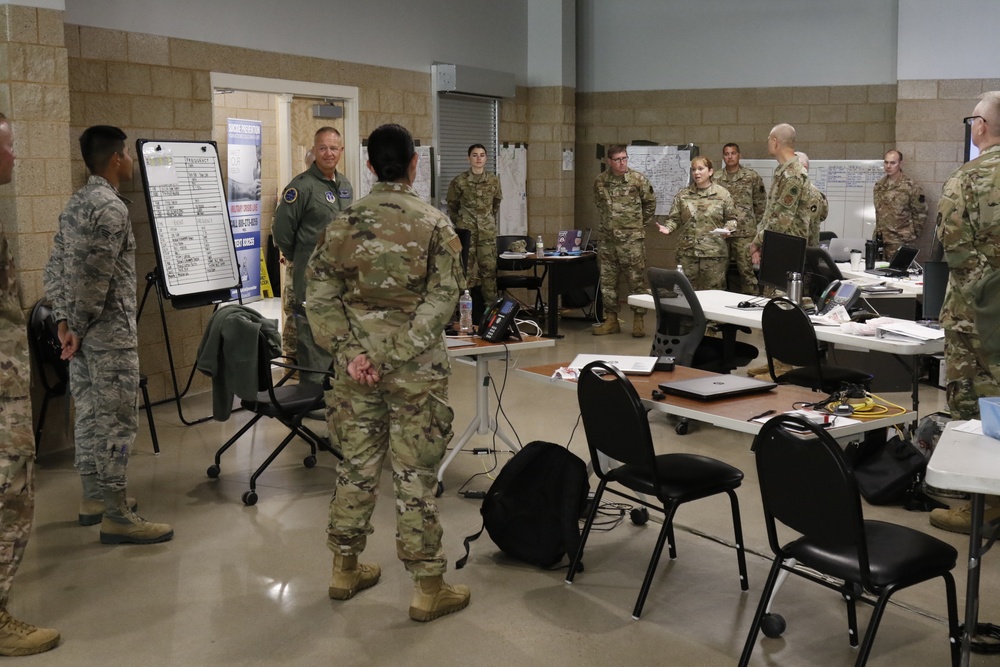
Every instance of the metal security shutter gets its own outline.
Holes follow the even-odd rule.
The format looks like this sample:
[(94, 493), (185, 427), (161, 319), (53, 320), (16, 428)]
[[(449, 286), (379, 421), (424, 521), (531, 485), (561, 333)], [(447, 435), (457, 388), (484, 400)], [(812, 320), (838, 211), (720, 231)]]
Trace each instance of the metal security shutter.
[(437, 197), (443, 209), (448, 188), (455, 176), (469, 169), (468, 146), (479, 142), (487, 148), (488, 158), (486, 170), (496, 173), (496, 160), (498, 148), (498, 101), (494, 99), (449, 93), (439, 95), (438, 106), (438, 127), (440, 166)]

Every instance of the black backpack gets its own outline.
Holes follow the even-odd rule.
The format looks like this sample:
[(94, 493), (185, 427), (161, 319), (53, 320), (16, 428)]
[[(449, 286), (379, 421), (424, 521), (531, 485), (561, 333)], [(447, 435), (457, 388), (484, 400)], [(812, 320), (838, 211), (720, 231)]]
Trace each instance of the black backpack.
[[(524, 446), (502, 469), (486, 494), (481, 510), (484, 528), (498, 547), (509, 556), (533, 565), (548, 568), (560, 562), (566, 554), (574, 556), (580, 541), (579, 520), (586, 503), (590, 487), (584, 461), (564, 447), (548, 442), (535, 441)], [(483, 534), (481, 530), (465, 539), (466, 554), (456, 564), (456, 569), (461, 569), (468, 559), (470, 543)]]

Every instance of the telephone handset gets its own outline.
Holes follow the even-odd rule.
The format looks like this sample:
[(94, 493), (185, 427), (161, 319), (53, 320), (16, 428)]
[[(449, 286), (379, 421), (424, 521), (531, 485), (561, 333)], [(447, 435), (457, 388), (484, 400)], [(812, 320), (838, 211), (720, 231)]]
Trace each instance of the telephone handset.
[(845, 309), (849, 309), (859, 298), (861, 294), (859, 289), (855, 284), (843, 282), (838, 280), (834, 280), (827, 287), (820, 298), (818, 315), (826, 315), (838, 305), (842, 305)]
[(481, 338), (489, 342), (499, 342), (510, 336), (522, 340), (514, 320), (520, 306), (515, 301), (502, 297), (494, 302), (486, 311), (481, 321), (478, 333)]

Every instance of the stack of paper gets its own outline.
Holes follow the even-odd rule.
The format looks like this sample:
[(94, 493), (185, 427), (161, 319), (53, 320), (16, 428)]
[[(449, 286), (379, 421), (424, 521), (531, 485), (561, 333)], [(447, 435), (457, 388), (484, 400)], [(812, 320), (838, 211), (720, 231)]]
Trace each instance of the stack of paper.
[(880, 323), (877, 327), (877, 338), (907, 342), (922, 342), (940, 339), (944, 337), (944, 331), (940, 329), (935, 329), (904, 320), (900, 320), (887, 323)]

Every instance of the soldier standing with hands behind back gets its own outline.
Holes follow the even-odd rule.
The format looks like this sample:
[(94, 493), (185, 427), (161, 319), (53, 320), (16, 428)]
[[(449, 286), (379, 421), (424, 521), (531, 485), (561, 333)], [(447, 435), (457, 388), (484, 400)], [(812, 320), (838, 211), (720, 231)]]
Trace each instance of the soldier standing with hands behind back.
[[(619, 283), (623, 276), (630, 294), (645, 292), (645, 235), (644, 226), (652, 220), (656, 207), (656, 200), (652, 186), (644, 175), (628, 167), (627, 147), (618, 143), (608, 146), (607, 159), (608, 169), (596, 177), (594, 184), (594, 201), (600, 215), (600, 239), (599, 252), (601, 292), (605, 314), (605, 322), (593, 330), (594, 335), (620, 333), (618, 313), (620, 307), (618, 289)], [(646, 309), (633, 307), (633, 337), (644, 337), (643, 317)]]
[(468, 267), (468, 282), (470, 286), (479, 285), (486, 305), (492, 304), (497, 298), (496, 278), (497, 250), (497, 218), (502, 198), (501, 184), (497, 175), (485, 171), (487, 156), (485, 147), (481, 144), (472, 144), (468, 150), (469, 170), (456, 176), (450, 184), (446, 197), (449, 215), (456, 228), (469, 230), (471, 234)]

